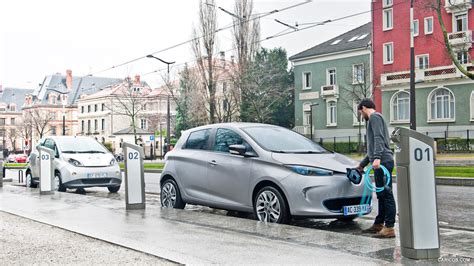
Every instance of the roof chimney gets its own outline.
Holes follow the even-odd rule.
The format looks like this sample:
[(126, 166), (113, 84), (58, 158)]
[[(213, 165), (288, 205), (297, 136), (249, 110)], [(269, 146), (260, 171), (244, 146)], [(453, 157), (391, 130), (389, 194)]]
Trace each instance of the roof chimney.
[(67, 71), (66, 69), (66, 86), (68, 90), (72, 90), (72, 70), (68, 69)]
[(138, 86), (141, 85), (140, 77), (141, 76), (137, 74), (136, 76), (135, 74), (134, 84)]

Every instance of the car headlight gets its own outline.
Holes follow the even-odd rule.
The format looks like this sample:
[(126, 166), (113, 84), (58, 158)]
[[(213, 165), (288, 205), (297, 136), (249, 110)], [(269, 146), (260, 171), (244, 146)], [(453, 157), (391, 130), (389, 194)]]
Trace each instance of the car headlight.
[(114, 159), (112, 159), (109, 164), (110, 166), (114, 166), (116, 164), (116, 160)]
[(77, 160), (71, 158), (67, 161), (72, 165), (78, 167), (83, 166), (83, 164)]
[(328, 170), (319, 168), (306, 166), (294, 165), (286, 165), (287, 168), (298, 174), (308, 176), (331, 176), (333, 175), (333, 171)]

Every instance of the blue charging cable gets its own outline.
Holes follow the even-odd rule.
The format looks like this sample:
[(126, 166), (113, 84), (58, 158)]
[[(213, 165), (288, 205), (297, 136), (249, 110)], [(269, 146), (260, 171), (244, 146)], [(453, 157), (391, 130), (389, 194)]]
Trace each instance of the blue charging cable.
[[(370, 178), (370, 173), (374, 166), (370, 165), (366, 170), (364, 176), (364, 184), (365, 182), (362, 198), (361, 205), (369, 204), (371, 203), (372, 193), (374, 192), (378, 193), (383, 191), (385, 188), (385, 186), (389, 186), (391, 178), (390, 172), (388, 170), (385, 166), (381, 165), (380, 164), (380, 168), (383, 170), (385, 177), (386, 175), (386, 184), (382, 187), (377, 187), (376, 184), (373, 184)], [(357, 215), (362, 216), (364, 213), (361, 212)]]

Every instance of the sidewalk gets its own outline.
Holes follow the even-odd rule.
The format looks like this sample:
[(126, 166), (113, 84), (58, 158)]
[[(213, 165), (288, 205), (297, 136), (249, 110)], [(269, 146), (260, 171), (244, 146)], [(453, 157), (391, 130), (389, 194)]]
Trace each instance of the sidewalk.
[[(394, 263), (400, 265), (414, 262), (400, 256), (399, 239), (376, 239), (354, 232), (360, 232), (359, 224), (368, 227), (371, 222), (361, 219), (351, 234), (343, 230), (336, 232), (294, 226), (266, 224), (253, 220), (236, 218), (186, 210), (162, 209), (156, 205), (148, 204), (146, 210), (125, 211), (125, 202), (108, 198), (100, 198), (69, 193), (57, 193), (53, 195), (40, 196), (37, 191), (9, 185), (0, 190), (0, 211), (10, 213), (111, 243), (184, 264), (244, 264), (342, 264), (346, 265), (361, 264), (365, 265)], [(443, 243), (442, 255), (452, 254), (473, 255), (460, 250), (453, 244)]]

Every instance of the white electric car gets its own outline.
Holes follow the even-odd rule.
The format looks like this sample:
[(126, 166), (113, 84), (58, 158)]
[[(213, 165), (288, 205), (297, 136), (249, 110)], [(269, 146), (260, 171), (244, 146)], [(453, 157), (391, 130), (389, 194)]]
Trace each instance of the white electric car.
[[(119, 166), (114, 157), (104, 146), (92, 138), (86, 137), (62, 136), (54, 136), (41, 139), (38, 146), (43, 146), (55, 151), (55, 158), (53, 162), (54, 172), (54, 185), (56, 190), (63, 192), (68, 188), (107, 187), (110, 192), (115, 193), (120, 189), (122, 178)], [(29, 160), (30, 162), (26, 172), (26, 182), (28, 187), (36, 187), (39, 182), (40, 169), (39, 168), (39, 151), (35, 148), (30, 155)]]

